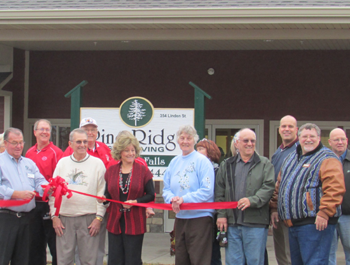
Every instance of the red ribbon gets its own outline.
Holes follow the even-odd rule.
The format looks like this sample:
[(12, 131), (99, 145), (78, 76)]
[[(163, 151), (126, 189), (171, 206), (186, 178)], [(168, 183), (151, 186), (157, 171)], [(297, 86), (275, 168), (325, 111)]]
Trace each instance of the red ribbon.
[(0, 207), (7, 207), (20, 206), (28, 203), (32, 200), (30, 199), (28, 200), (0, 200)]
[[(237, 207), (238, 202), (234, 201), (236, 202), (218, 202), (196, 203), (184, 203), (180, 205), (180, 210), (190, 210), (211, 209), (232, 209)], [(77, 191), (71, 190), (72, 192), (87, 196), (112, 202), (117, 203), (130, 205), (151, 208), (166, 210), (172, 210), (172, 205), (170, 204), (161, 204), (152, 202), (146, 203), (128, 203), (116, 200), (108, 199)]]
[(53, 189), (53, 194), (52, 192), (51, 196), (55, 197), (55, 201), (54, 206), (56, 209), (55, 216), (58, 216), (59, 214), (62, 200), (62, 196), (67, 194), (68, 199), (72, 197), (72, 190), (68, 189), (67, 185), (69, 184), (64, 180), (64, 179), (59, 176), (57, 176), (57, 177), (49, 179), (49, 184), (47, 185), (41, 185), (44, 189), (43, 200), (45, 200), (51, 188)]
[[(68, 193), (67, 197), (68, 199), (72, 197), (72, 192), (91, 197), (116, 203), (125, 204), (142, 207), (159, 209), (166, 210), (172, 210), (172, 204), (161, 204), (152, 202), (146, 203), (128, 203), (116, 200), (108, 199), (77, 191), (68, 189), (68, 184), (64, 179), (58, 176), (50, 179), (48, 185), (41, 185), (44, 189), (43, 200), (45, 200), (48, 195), (49, 190), (52, 188), (54, 192), (51, 194), (55, 199), (55, 203), (54, 205), (56, 209), (55, 215), (58, 216), (60, 209), (62, 200), (62, 196)], [(232, 209), (237, 207), (237, 202), (208, 202), (206, 203), (184, 203), (180, 205), (180, 210), (189, 210), (212, 209)], [(0, 200), (0, 207), (19, 206), (30, 202), (30, 200), (23, 201), (11, 200)]]

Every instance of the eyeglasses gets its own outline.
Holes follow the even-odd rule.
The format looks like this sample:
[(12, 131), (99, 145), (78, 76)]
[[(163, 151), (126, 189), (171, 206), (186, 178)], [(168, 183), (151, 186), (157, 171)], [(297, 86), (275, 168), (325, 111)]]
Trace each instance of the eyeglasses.
[(36, 131), (46, 132), (50, 132), (52, 130), (45, 128), (39, 128), (41, 129), (36, 129)]
[(242, 139), (244, 140), (239, 140), (246, 144), (250, 143), (249, 142), (249, 141), (253, 144), (257, 143), (256, 142), (256, 140), (252, 139)]
[(11, 142), (7, 141), (7, 142), (15, 147), (19, 145), (21, 146), (25, 144), (25, 142), (24, 141), (20, 142)]
[(336, 139), (332, 139), (332, 141), (337, 143), (340, 142), (346, 142), (347, 140), (347, 138), (340, 138)]
[(85, 145), (89, 142), (86, 140), (83, 141), (79, 140), (74, 142), (79, 145), (81, 145), (83, 143)]

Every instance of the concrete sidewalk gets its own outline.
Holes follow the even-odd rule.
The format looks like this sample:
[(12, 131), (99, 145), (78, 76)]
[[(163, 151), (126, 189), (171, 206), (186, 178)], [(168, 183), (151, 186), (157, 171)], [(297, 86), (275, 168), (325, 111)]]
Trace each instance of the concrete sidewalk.
[[(170, 255), (170, 238), (169, 233), (146, 233), (144, 238), (143, 247), (142, 259), (144, 265), (175, 265), (175, 257)], [(269, 265), (277, 265), (275, 257), (273, 242), (273, 237), (268, 235), (267, 246), (269, 261)], [(339, 241), (339, 245), (337, 255), (337, 265), (345, 265), (345, 258), (342, 246)], [(225, 265), (225, 249), (223, 248), (221, 249), (222, 259), (222, 264)], [(47, 256), (48, 260), (48, 264), (51, 264), (51, 256), (48, 249)], [(107, 264), (107, 255), (104, 260), (104, 264)]]
[[(142, 258), (144, 265), (164, 265), (175, 264), (175, 257), (170, 255), (170, 237), (168, 233), (146, 233), (144, 238)], [(267, 246), (269, 261), (269, 265), (277, 265), (275, 257), (273, 241), (273, 237), (268, 235)], [(343, 250), (341, 243), (339, 243), (337, 255), (337, 265), (345, 265), (345, 258)], [(222, 259), (222, 264), (225, 265), (225, 249), (223, 248), (221, 249)]]

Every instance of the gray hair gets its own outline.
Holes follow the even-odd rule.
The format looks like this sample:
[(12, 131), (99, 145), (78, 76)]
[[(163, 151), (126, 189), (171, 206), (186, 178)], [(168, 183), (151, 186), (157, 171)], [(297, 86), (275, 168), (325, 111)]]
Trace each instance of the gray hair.
[(299, 128), (298, 132), (298, 136), (299, 138), (301, 133), (304, 129), (309, 130), (315, 129), (317, 133), (318, 137), (321, 137), (321, 131), (319, 127), (315, 124), (311, 123), (307, 123), (303, 125)]
[(44, 119), (40, 119), (36, 121), (34, 125), (34, 130), (37, 130), (38, 125), (40, 122), (44, 122), (48, 124), (49, 124), (50, 130), (51, 133), (52, 127), (51, 122), (48, 120)]
[(237, 155), (238, 151), (235, 146), (235, 144), (239, 138), (239, 132), (237, 132), (232, 139), (230, 148), (232, 155), (233, 156)]
[(76, 133), (81, 134), (85, 134), (87, 138), (88, 136), (85, 130), (84, 130), (80, 128), (76, 128), (78, 129), (74, 129), (73, 132), (72, 130), (69, 136), (69, 142), (70, 140), (72, 143), (74, 135)]
[[(248, 128), (244, 128), (240, 129), (235, 135), (234, 138), (236, 138), (235, 142), (236, 142), (238, 141), (240, 137), (240, 133), (244, 130), (248, 130), (254, 133), (255, 137), (256, 140), (256, 137), (257, 139), (256, 134), (252, 129)], [(259, 154), (256, 149), (255, 147), (255, 151), (259, 156)], [(239, 151), (237, 148), (236, 152), (239, 153)]]
[(197, 141), (198, 143), (199, 137), (195, 128), (191, 125), (181, 125), (178, 130), (176, 134), (176, 139), (178, 143), (179, 138), (182, 133), (185, 133), (193, 137), (194, 138), (194, 142), (196, 145)]
[(17, 128), (10, 127), (10, 129), (9, 127), (6, 131), (5, 129), (4, 136), (4, 141), (8, 141), (9, 135), (11, 133), (15, 134), (16, 135), (22, 135), (23, 138), (23, 134), (21, 130)]

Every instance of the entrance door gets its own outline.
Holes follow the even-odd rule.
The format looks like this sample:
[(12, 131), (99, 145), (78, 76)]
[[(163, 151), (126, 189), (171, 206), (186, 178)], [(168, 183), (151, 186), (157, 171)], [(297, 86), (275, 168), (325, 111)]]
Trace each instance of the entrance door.
[(211, 129), (211, 136), (209, 139), (213, 140), (218, 146), (222, 154), (220, 162), (228, 157), (233, 156), (230, 149), (232, 140), (235, 134), (241, 129), (245, 128), (249, 128), (253, 130), (256, 134), (257, 142), (256, 147), (256, 151), (261, 154), (263, 154), (263, 129), (264, 131), (263, 124), (263, 120), (207, 120), (206, 123)]

